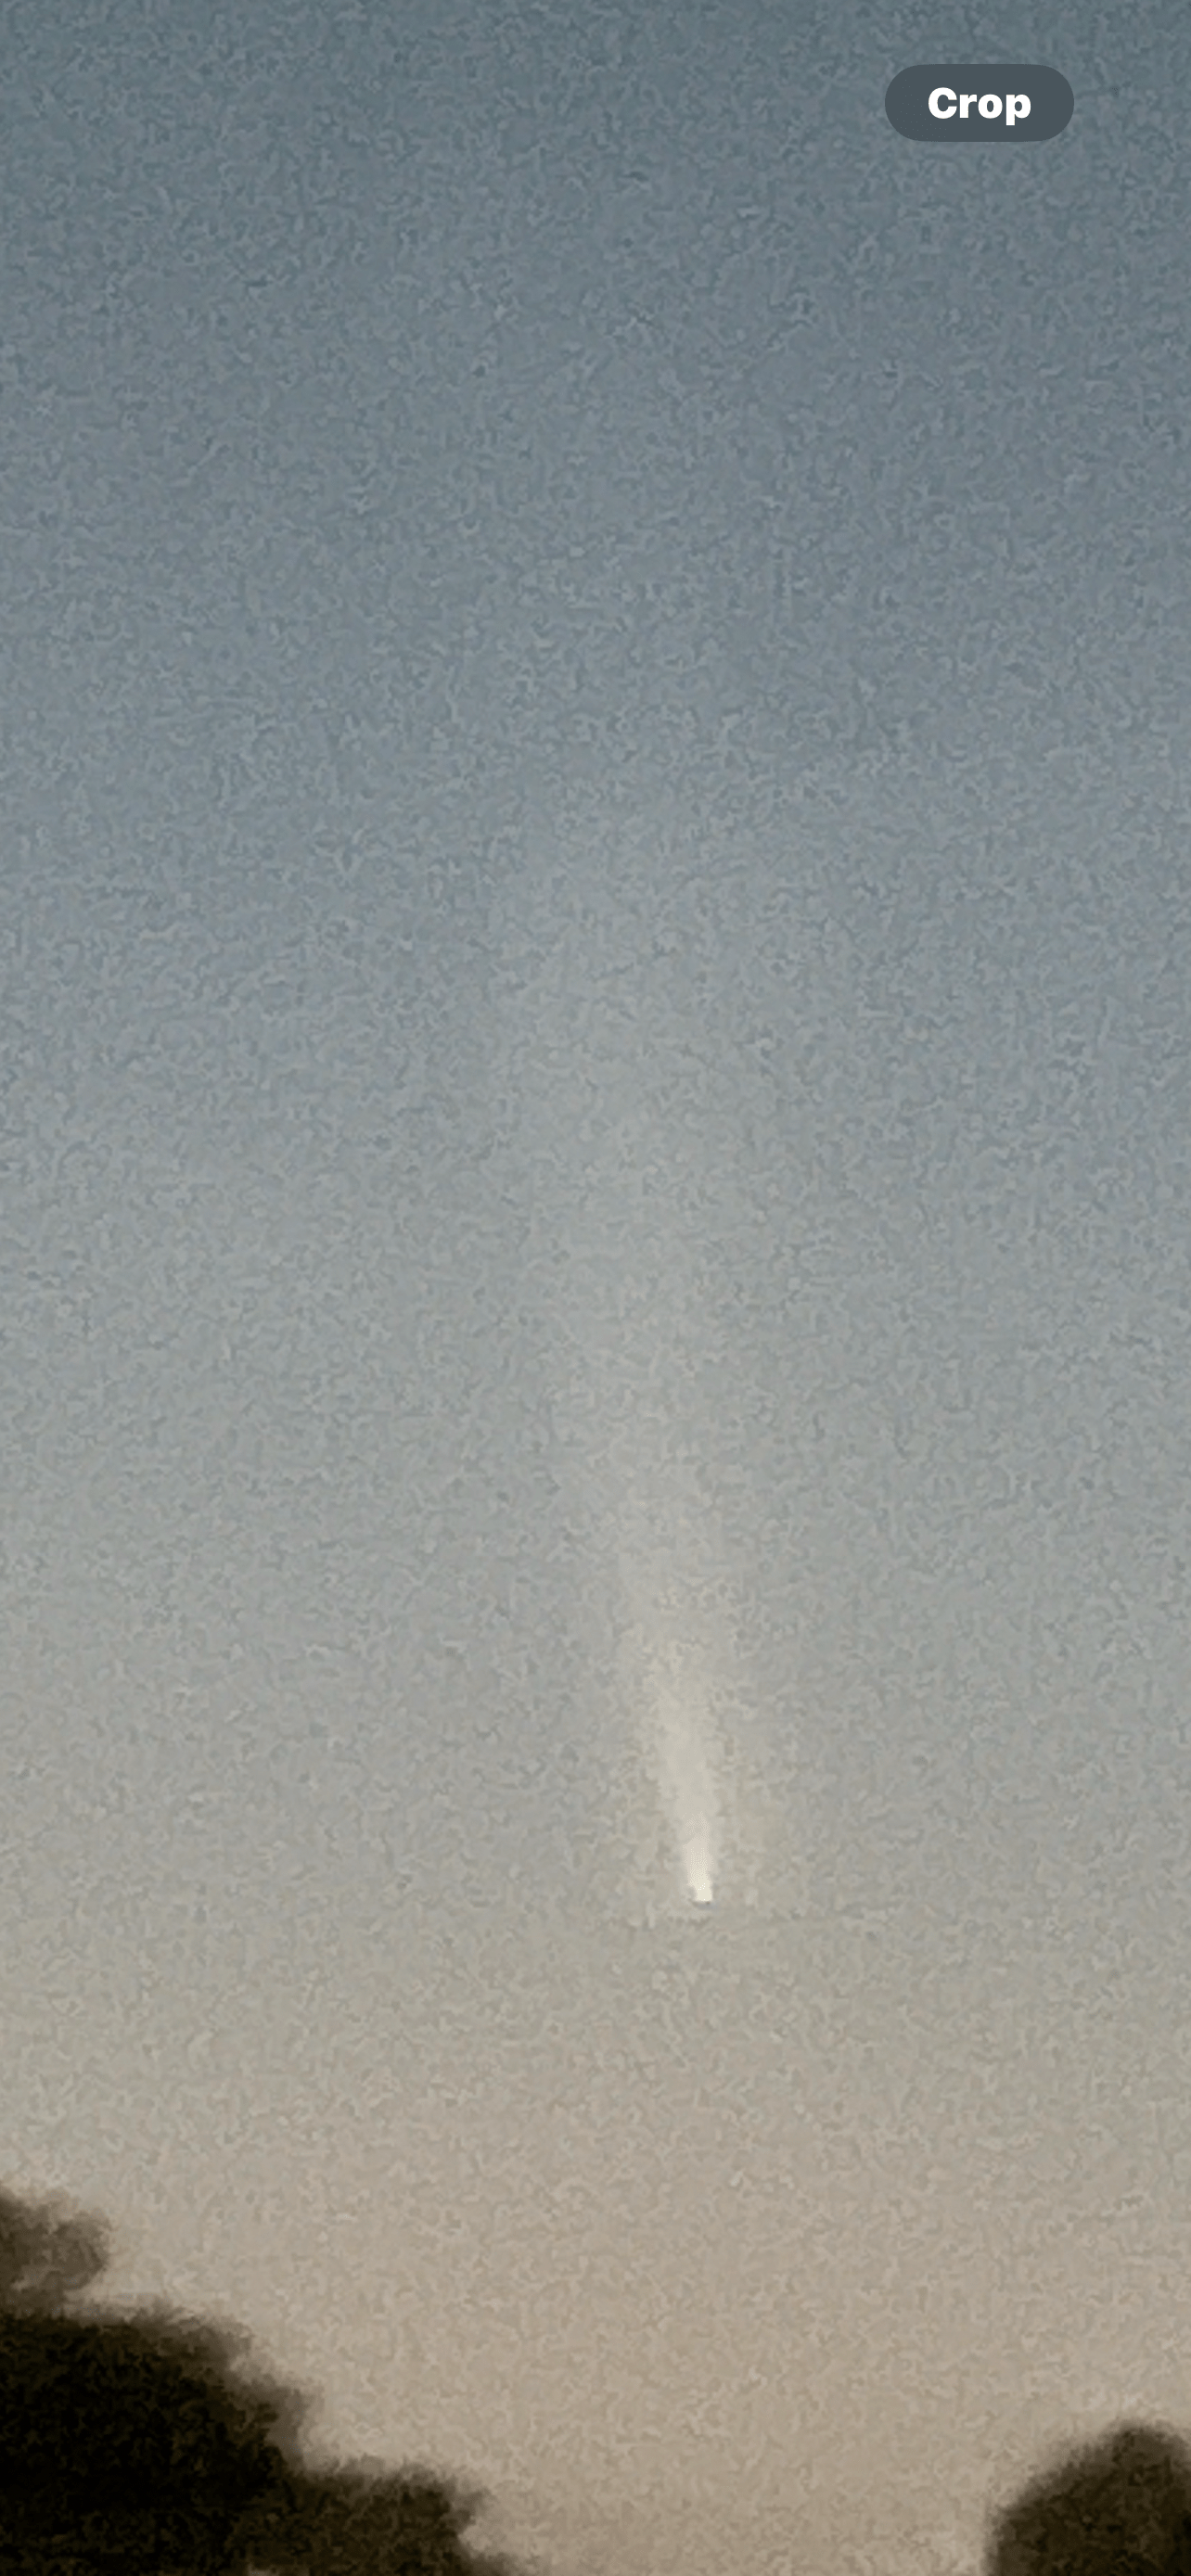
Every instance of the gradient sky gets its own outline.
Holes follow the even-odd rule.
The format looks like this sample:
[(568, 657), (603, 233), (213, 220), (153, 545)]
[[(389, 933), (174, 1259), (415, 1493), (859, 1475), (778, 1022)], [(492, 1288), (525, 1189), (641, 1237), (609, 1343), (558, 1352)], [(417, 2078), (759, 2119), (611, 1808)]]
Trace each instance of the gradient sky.
[[(506, 2534), (564, 2576), (794, 2576), (969, 2566), (984, 2514), (1059, 2440), (1131, 2411), (1191, 2419), (1191, 1879), (1187, 1836), (1191, 1249), (1188, 284), (1191, 19), (1180, 0), (980, 10), (743, 0), (489, 7), (484, 0), (11, 0), (0, 61), (2, 1207), (4, 2182), (66, 2193), (116, 2228), (114, 2287), (233, 2315), (322, 2399), (320, 2442), (488, 2482)], [(893, 73), (924, 59), (1050, 62), (1074, 87), (1073, 123), (1050, 145), (949, 152), (899, 139), (882, 106)]]

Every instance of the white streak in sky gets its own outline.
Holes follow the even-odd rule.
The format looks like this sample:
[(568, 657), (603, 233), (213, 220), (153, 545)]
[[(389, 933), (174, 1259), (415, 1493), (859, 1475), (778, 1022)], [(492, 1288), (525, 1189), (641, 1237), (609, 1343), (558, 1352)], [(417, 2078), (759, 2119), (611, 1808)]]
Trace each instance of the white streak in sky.
[[(759, 1816), (740, 1795), (739, 1737), (754, 1724), (731, 1572), (740, 1532), (722, 1528), (716, 1467), (722, 1444), (717, 1398), (725, 1314), (720, 1288), (738, 1232), (734, 1187), (741, 1151), (728, 1045), (717, 1021), (716, 978), (737, 937), (729, 878), (643, 826), (614, 835), (593, 827), (541, 843), (508, 885), (500, 936), (510, 1053), (498, 1076), (516, 1106), (526, 1180), (526, 1284), (537, 1312), (554, 1438), (589, 1535), (588, 1585), (619, 1641), (614, 1716), (621, 1738), (616, 1839), (631, 1857), (617, 1896), (646, 1917), (719, 1899), (755, 1903)], [(593, 1719), (607, 1685), (592, 1675)]]
[(656, 1509), (648, 1533), (634, 1512), (636, 1544), (620, 1546), (620, 1589), (629, 1614), (620, 1666), (622, 1705), (636, 1736), (637, 1758), (625, 1787), (643, 1809), (638, 1829), (630, 1835), (635, 1855), (631, 1903), (647, 1916), (710, 1906), (719, 1897), (726, 1867), (733, 1894), (740, 1899), (751, 1876), (742, 1841), (737, 1749), (724, 1725), (725, 1714), (739, 1705), (740, 1643), (727, 1599), (722, 1567), (716, 1567), (714, 1515), (688, 1511), (666, 1530)]
[(709, 1719), (694, 1653), (676, 1642), (655, 1664), (651, 1693), (657, 1736), (661, 1796), (691, 1899), (704, 1906), (713, 1902), (719, 1851), (719, 1805), (709, 1740)]

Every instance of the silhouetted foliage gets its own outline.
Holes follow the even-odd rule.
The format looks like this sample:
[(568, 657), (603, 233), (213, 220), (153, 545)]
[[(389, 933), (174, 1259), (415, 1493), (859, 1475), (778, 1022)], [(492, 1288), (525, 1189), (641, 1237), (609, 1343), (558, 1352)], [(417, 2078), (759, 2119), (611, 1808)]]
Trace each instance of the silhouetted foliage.
[(1178, 2436), (1157, 2427), (1125, 2424), (1091, 2444), (1067, 2452), (994, 2519), (988, 2558), (989, 2576), (1191, 2576), (1191, 2451)]
[(6, 2576), (246, 2576), (250, 2568), (277, 2570), (280, 2576), (515, 2576), (508, 2562), (471, 2553), (462, 2536), (483, 2498), (421, 2470), (386, 2473), (369, 2466), (316, 2471), (302, 2464), (297, 2435), (310, 2401), (267, 2375), (238, 2369), (248, 2336), (159, 2306), (128, 2313), (76, 2306), (108, 2259), (108, 2232), (97, 2222), (28, 2206), (0, 2191), (0, 2567)]
[(508, 2560), (471, 2551), (462, 2536), (483, 2498), (425, 2471), (384, 2473), (365, 2465), (294, 2477), (286, 2494), (276, 2493), (240, 2529), (253, 2565), (303, 2572), (303, 2576), (515, 2576)]
[(52, 2312), (63, 2307), (90, 2285), (110, 2260), (110, 2232), (102, 2222), (87, 2217), (62, 2215), (54, 2202), (28, 2206), (0, 2190), (0, 2313)]

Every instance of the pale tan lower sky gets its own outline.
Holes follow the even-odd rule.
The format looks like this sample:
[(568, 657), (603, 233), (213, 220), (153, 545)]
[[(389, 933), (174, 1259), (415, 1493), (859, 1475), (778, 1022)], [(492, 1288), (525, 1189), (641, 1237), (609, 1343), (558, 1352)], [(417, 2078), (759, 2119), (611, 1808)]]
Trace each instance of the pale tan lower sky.
[[(248, 2323), (262, 2350), (321, 2400), (310, 2431), (318, 2446), (395, 2461), (422, 2458), (492, 2489), (498, 2531), (566, 2576), (709, 2576), (728, 2565), (756, 2576), (874, 2564), (923, 2568), (927, 2545), (969, 2562), (989, 2500), (1023, 2480), (1054, 2440), (1098, 2430), (1122, 2410), (1186, 2420), (1191, 2226), (1151, 2160), (1143, 2190), (1136, 2141), (1176, 2106), (1116, 2091), (1124, 2056), (1062, 1941), (1037, 1962), (1036, 1992), (998, 2005), (989, 1968), (943, 1976), (871, 1928), (720, 1923), (651, 1934), (491, 1912), (443, 1936), (408, 1908), (375, 1940), (260, 1922), (208, 1947), (206, 1988), (183, 1988), (164, 1910), (136, 1992), (102, 1965), (45, 1951), (42, 1993), (28, 1988), (12, 2031), (21, 2077), (10, 2123), (17, 2188), (63, 2187), (116, 2224), (115, 2295), (156, 2293)], [(1071, 1996), (1066, 2027), (1054, 2011), (1056, 1978)]]

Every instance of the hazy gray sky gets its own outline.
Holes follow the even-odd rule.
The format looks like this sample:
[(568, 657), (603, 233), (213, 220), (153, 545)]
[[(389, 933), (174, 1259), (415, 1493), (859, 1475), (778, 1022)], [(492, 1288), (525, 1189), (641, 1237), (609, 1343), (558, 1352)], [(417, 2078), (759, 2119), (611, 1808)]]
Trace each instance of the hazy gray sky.
[[(515, 2538), (569, 2576), (762, 2576), (967, 2563), (985, 2511), (1059, 2438), (1131, 2409), (1191, 2419), (1187, 1638), (1191, 1440), (1187, 351), (1191, 22), (1183, 6), (915, 7), (262, 0), (13, 4), (0, 58), (3, 1060), (5, 2183), (67, 2192), (116, 2226), (122, 2285), (233, 2313), (323, 2396), (326, 2441), (488, 2481)], [(1076, 93), (1069, 129), (1036, 148), (914, 146), (890, 130), (883, 93), (907, 63), (1049, 62)]]

